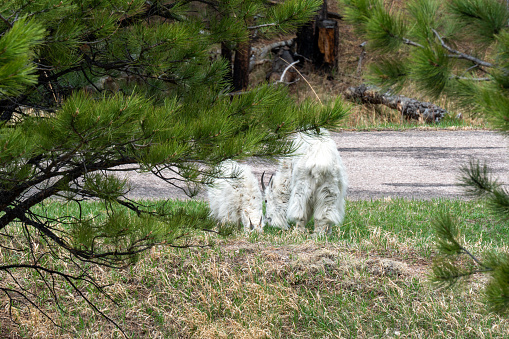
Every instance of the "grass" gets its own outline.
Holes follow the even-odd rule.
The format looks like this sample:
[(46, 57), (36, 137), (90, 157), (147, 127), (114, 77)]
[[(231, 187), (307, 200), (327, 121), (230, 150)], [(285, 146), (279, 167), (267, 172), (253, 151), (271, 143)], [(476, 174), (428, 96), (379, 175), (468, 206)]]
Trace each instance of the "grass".
[[(402, 337), (409, 338), (437, 337), (449, 338), (508, 337), (509, 321), (486, 311), (482, 294), (485, 277), (477, 276), (471, 283), (455, 289), (438, 289), (428, 281), (427, 275), (435, 253), (433, 242), (432, 221), (438, 213), (449, 212), (459, 217), (464, 241), (468, 248), (481, 257), (485, 251), (508, 251), (508, 230), (506, 224), (492, 218), (483, 202), (475, 201), (446, 200), (416, 201), (386, 199), (373, 201), (347, 201), (347, 217), (343, 225), (334, 229), (332, 237), (315, 239), (307, 235), (267, 227), (262, 235), (238, 233), (224, 239), (205, 233), (216, 245), (203, 249), (177, 249), (162, 247), (152, 249), (136, 264), (123, 270), (92, 268), (92, 272), (117, 304), (113, 303), (95, 290), (83, 285), (87, 296), (124, 328), (131, 338), (356, 338)], [(96, 314), (65, 284), (58, 285), (61, 294), (60, 309), (53, 302), (36, 278), (38, 297), (44, 308), (65, 330), (54, 326), (38, 312), (22, 304), (15, 305), (13, 316), (18, 325), (10, 324), (18, 336), (29, 338), (101, 338), (120, 337), (120, 332), (110, 323)], [(63, 204), (55, 202), (48, 205), (49, 212), (57, 215), (77, 213)], [(0, 326), (6, 326), (6, 299), (1, 297)], [(100, 213), (101, 205), (92, 202), (86, 204), (87, 213), (94, 215)], [(3, 251), (0, 255), (0, 263), (19, 260)], [(177, 202), (193, 208), (206, 208), (204, 202)]]

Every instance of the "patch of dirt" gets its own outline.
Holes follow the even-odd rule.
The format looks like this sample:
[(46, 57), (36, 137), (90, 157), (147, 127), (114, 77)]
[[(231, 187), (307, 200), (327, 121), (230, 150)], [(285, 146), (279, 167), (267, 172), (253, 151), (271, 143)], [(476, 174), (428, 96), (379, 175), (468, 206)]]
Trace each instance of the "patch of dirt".
[(333, 272), (337, 274), (346, 274), (354, 272), (366, 273), (375, 277), (385, 276), (398, 277), (412, 277), (425, 278), (427, 263), (403, 262), (401, 258), (393, 258), (370, 255), (366, 257), (363, 253), (353, 251), (335, 244), (328, 244), (316, 243), (311, 240), (298, 245), (285, 245), (275, 246), (264, 243), (250, 243), (243, 239), (230, 241), (221, 245), (221, 250), (227, 253), (234, 253), (230, 258), (232, 265), (241, 265), (246, 262), (251, 261), (257, 256), (264, 258), (264, 262), (272, 272), (278, 272), (285, 271), (315, 274), (319, 272)]
[(376, 276), (391, 276), (410, 275), (411, 273), (407, 264), (403, 262), (385, 258), (378, 259), (370, 259), (365, 262), (366, 268), (367, 271)]

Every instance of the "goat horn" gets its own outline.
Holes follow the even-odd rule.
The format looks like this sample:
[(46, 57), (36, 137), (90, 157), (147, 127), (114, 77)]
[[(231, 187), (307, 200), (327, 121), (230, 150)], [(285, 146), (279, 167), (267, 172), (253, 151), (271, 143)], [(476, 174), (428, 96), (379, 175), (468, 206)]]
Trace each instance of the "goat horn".
[(250, 229), (253, 230), (254, 228), (254, 226), (250, 218), (249, 217), (250, 225)]
[(261, 182), (262, 190), (265, 191), (266, 187), (264, 183), (264, 178), (265, 170), (262, 174), (261, 178)]

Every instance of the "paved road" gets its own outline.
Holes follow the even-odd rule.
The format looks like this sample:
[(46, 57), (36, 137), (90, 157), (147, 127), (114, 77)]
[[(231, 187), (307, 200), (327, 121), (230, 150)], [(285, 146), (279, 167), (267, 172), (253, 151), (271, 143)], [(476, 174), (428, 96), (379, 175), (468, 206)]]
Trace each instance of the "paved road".
[(335, 139), (348, 171), (351, 190), (349, 194), (350, 199), (375, 199), (385, 197), (399, 197), (421, 199), (428, 199), (437, 197), (456, 198), (464, 197), (462, 189), (457, 186), (460, 166), (467, 164), (472, 158), (486, 161), (495, 176), (505, 183), (509, 182), (507, 155), (509, 151), (507, 140), (498, 133), (487, 131), (410, 131), (400, 132), (388, 131), (363, 133), (348, 132), (336, 135)]
[[(336, 142), (349, 176), (349, 185), (348, 200), (361, 200), (378, 199), (386, 197), (400, 197), (412, 199), (453, 198), (464, 198), (463, 192), (457, 185), (460, 166), (468, 163), (470, 159), (478, 159), (486, 161), (493, 171), (494, 175), (502, 182), (509, 183), (509, 163), (507, 159), (509, 152), (507, 139), (497, 133), (489, 131), (413, 131), (350, 132), (332, 133), (333, 138)], [(134, 189), (128, 194), (132, 198), (174, 198), (185, 199), (186, 197), (181, 191), (150, 175), (134, 173), (128, 174)], [(260, 178), (262, 171), (275, 172), (276, 165), (256, 161), (253, 165), (255, 174)], [(200, 194), (197, 198), (204, 198), (204, 194)]]

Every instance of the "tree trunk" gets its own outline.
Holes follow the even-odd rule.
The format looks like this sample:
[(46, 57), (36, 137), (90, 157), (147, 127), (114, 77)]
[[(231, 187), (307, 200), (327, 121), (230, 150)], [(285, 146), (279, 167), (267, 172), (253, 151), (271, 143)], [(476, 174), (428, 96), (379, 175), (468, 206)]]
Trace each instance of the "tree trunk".
[[(381, 93), (379, 88), (371, 86), (367, 86), (363, 84), (357, 87), (349, 87), (346, 93), (346, 98), (355, 101), (359, 101), (362, 103), (377, 104), (381, 104), (399, 111), (401, 115), (409, 119), (422, 120), (426, 122), (438, 122), (448, 114), (447, 110), (428, 102), (424, 102), (398, 95), (393, 95), (389, 93)], [(461, 118), (461, 114), (458, 114), (457, 118)]]
[(333, 20), (329, 20), (329, 13), (327, 10), (327, 0), (324, 0), (322, 7), (318, 14), (313, 21), (302, 27), (297, 32), (297, 36), (296, 40), (297, 46), (297, 53), (313, 63), (318, 67), (324, 67), (328, 68), (336, 66), (337, 53), (339, 37), (339, 31), (337, 22)]
[(221, 56), (227, 61), (228, 65), (228, 72), (227, 77), (226, 75), (228, 81), (231, 81), (233, 77), (232, 72), (232, 63), (233, 53), (231, 49), (227, 47), (225, 43), (221, 43)]
[(318, 46), (318, 61), (320, 65), (336, 66), (336, 59), (338, 44), (339, 29), (336, 21), (330, 20), (322, 20), (316, 23), (318, 30), (317, 44)]
[(310, 61), (314, 62), (315, 58), (315, 20), (301, 27), (297, 32), (296, 39), (297, 49), (297, 53), (305, 58)]
[(239, 91), (246, 90), (249, 84), (249, 67), (251, 50), (251, 46), (250, 42), (246, 42), (239, 45), (235, 53), (233, 73), (233, 81), (234, 91)]

